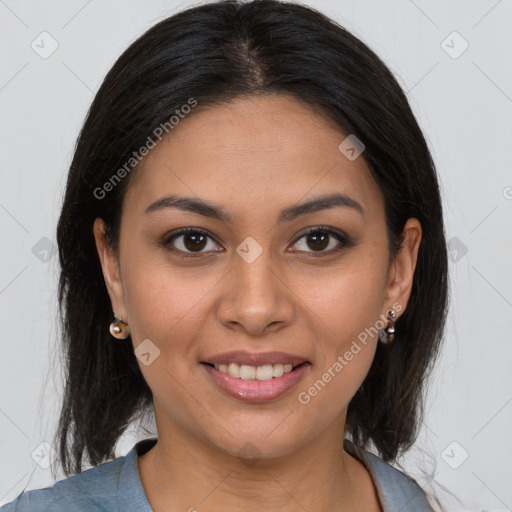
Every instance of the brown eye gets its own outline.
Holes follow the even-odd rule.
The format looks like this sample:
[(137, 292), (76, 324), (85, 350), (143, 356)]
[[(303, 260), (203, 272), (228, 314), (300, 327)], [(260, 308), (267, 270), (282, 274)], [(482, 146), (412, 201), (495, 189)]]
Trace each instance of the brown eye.
[(183, 235), (183, 244), (187, 250), (194, 251), (200, 251), (205, 248), (207, 239), (206, 235), (200, 234), (190, 233)]
[(324, 250), (329, 244), (329, 239), (332, 237), (328, 233), (324, 232), (317, 232), (306, 235), (307, 245), (316, 251), (319, 250)]
[[(330, 254), (342, 249), (351, 245), (350, 239), (338, 232), (327, 228), (317, 227), (309, 230), (300, 237), (294, 245), (296, 250), (313, 253)], [(300, 243), (304, 238), (304, 243), (300, 244)]]
[(195, 228), (186, 228), (188, 229), (181, 230), (167, 238), (164, 242), (164, 246), (173, 251), (188, 254), (200, 254), (212, 251), (216, 251), (220, 250), (215, 248), (217, 244), (215, 244), (209, 234), (202, 230)]

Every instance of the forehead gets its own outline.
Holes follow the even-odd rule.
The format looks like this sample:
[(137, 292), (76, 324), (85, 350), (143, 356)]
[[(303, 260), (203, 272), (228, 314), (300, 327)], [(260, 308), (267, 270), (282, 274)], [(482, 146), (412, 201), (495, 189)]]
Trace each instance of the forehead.
[(236, 99), (224, 104), (203, 107), (199, 104), (192, 113), (184, 117), (160, 143), (149, 153), (136, 171), (124, 201), (130, 202), (132, 211), (143, 211), (147, 205), (165, 194), (175, 193), (209, 199), (219, 204), (230, 204), (233, 210), (244, 207), (249, 210), (265, 203), (269, 208), (295, 203), (316, 196), (336, 191), (344, 193), (365, 204), (369, 210), (382, 207), (380, 192), (362, 156), (351, 161), (338, 147), (349, 136), (333, 120), (307, 104), (287, 95), (267, 95)]

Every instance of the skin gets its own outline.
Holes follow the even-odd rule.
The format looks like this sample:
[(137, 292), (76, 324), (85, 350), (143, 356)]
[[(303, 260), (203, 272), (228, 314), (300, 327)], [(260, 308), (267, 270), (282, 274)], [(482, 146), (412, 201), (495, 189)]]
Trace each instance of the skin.
[[(347, 406), (370, 368), (378, 340), (370, 336), (366, 345), (306, 406), (297, 401), (298, 392), (308, 390), (366, 328), (374, 325), (395, 303), (402, 314), (409, 300), (422, 229), (416, 218), (406, 221), (404, 245), (394, 258), (389, 258), (383, 196), (361, 156), (352, 162), (337, 149), (346, 136), (332, 121), (289, 95), (238, 99), (224, 105), (198, 110), (181, 121), (164, 141), (151, 151), (136, 172), (124, 198), (118, 256), (105, 244), (103, 220), (96, 219), (94, 232), (105, 279), (115, 315), (129, 324), (134, 348), (147, 338), (161, 351), (150, 365), (138, 364), (153, 393), (158, 439), (156, 446), (138, 459), (139, 474), (150, 503), (156, 512), (167, 510), (230, 511), (252, 510), (324, 512), (328, 511), (375, 512), (382, 510), (372, 479), (363, 464), (343, 450)], [(221, 391), (199, 363), (211, 355), (238, 349), (260, 352), (278, 350), (303, 356), (312, 363), (297, 386), (277, 399), (263, 403), (245, 403)], [(144, 214), (150, 203), (170, 193), (208, 200), (223, 207), (233, 218), (226, 222), (171, 208)], [(279, 210), (335, 191), (350, 196), (362, 205), (364, 214), (346, 206), (319, 210), (288, 222), (276, 223)], [(303, 233), (307, 227), (328, 226), (348, 234), (354, 245), (346, 246), (332, 236), (321, 249)], [(179, 236), (165, 247), (162, 242), (176, 228), (197, 227), (211, 235), (199, 249), (199, 257), (187, 259), (182, 254), (195, 254), (189, 236)], [(249, 264), (235, 250), (249, 235), (261, 246), (262, 254)], [(246, 458), (250, 442), (256, 459)]]

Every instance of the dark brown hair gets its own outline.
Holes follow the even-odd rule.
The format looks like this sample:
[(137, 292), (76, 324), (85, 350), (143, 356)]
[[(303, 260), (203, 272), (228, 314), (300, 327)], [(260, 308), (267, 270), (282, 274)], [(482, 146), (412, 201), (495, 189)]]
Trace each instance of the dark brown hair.
[(193, 97), (200, 108), (255, 94), (288, 94), (319, 109), (345, 132), (355, 134), (365, 145), (363, 156), (384, 196), (390, 255), (396, 254), (405, 222), (410, 217), (419, 219), (423, 230), (409, 306), (396, 323), (396, 339), (391, 345), (379, 344), (370, 372), (348, 406), (347, 431), (361, 448), (372, 444), (385, 461), (392, 461), (414, 442), (423, 413), (423, 393), (427, 377), (438, 352), (445, 322), (447, 303), (447, 257), (440, 192), (435, 168), (424, 137), (401, 88), (388, 68), (364, 43), (335, 22), (310, 7), (274, 0), (237, 1), (229, 0), (192, 7), (157, 23), (122, 54), (108, 73), (91, 106), (77, 142), (69, 174), (57, 231), (60, 265), (59, 299), (67, 380), (57, 436), (61, 463), (66, 473), (81, 472), (84, 455), (94, 465), (113, 457), (116, 441), (138, 414), (151, 408), (152, 394), (140, 371), (131, 344), (115, 342), (109, 332), (112, 308), (103, 277), (92, 230), (94, 220), (100, 216), (107, 224), (110, 244), (116, 249), (124, 194), (138, 167), (108, 190), (108, 198), (99, 197), (98, 190), (144, 145), (158, 127)]

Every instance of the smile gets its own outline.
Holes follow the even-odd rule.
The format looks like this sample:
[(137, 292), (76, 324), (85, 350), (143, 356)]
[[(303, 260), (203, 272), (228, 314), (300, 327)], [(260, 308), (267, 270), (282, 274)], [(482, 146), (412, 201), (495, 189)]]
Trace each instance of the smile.
[(232, 377), (245, 380), (254, 380), (265, 381), (274, 378), (278, 378), (283, 376), (283, 374), (291, 372), (293, 368), (293, 364), (270, 364), (259, 366), (242, 365), (234, 363), (227, 364), (214, 364), (215, 369)]
[(216, 387), (228, 395), (239, 400), (251, 402), (265, 402), (277, 399), (295, 387), (308, 371), (311, 366), (309, 362), (305, 361), (297, 366), (290, 364), (267, 364), (260, 366), (240, 365), (236, 363), (222, 364), (201, 363), (202, 367), (206, 370)]

